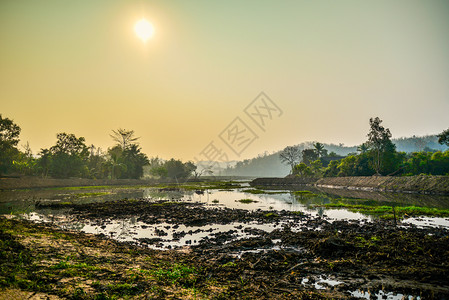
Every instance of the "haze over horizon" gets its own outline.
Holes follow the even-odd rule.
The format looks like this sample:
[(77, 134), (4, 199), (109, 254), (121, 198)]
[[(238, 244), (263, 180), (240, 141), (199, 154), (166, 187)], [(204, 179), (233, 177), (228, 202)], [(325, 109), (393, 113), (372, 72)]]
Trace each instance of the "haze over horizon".
[[(28, 142), (35, 153), (54, 144), (58, 132), (66, 132), (85, 137), (88, 145), (93, 144), (105, 150), (114, 144), (110, 136), (114, 128), (134, 129), (144, 153), (166, 159), (173, 157), (185, 160), (202, 159), (201, 154), (211, 143), (231, 160), (250, 158), (266, 151), (271, 152), (306, 141), (352, 145), (364, 143), (369, 129), (369, 118), (379, 116), (395, 138), (439, 133), (449, 127), (449, 2), (408, 0), (390, 1), (284, 1), (233, 1), (221, 2), (199, 1), (120, 1), (116, 0), (76, 1), (45, 0), (39, 1), (7, 1), (0, 2), (0, 113), (16, 122), (22, 129), (20, 146)], [(154, 26), (154, 35), (144, 43), (134, 33), (134, 24), (144, 17)], [(250, 134), (240, 139), (228, 135), (243, 128)], [(256, 98), (262, 91), (269, 97)], [(254, 114), (256, 105), (261, 110)]]

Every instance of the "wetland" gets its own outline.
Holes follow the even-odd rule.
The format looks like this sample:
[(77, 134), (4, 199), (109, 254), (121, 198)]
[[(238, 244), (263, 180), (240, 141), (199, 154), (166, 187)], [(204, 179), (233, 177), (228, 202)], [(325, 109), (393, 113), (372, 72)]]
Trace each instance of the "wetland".
[(302, 187), (295, 190), (269, 190), (253, 188), (246, 182), (200, 182), (177, 185), (60, 188), (1, 191), (2, 271), (0, 275), (4, 293), (24, 293), (63, 298), (102, 299), (133, 298), (186, 299), (333, 299), (337, 298), (372, 299), (444, 299), (449, 297), (449, 237), (448, 196), (348, 191)]

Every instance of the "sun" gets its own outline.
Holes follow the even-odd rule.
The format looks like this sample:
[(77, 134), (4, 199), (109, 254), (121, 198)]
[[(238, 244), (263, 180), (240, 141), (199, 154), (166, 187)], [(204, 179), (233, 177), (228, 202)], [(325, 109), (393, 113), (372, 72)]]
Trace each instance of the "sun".
[(154, 32), (154, 28), (152, 24), (145, 19), (143, 17), (141, 20), (137, 21), (134, 27), (134, 30), (136, 34), (144, 43), (153, 36)]

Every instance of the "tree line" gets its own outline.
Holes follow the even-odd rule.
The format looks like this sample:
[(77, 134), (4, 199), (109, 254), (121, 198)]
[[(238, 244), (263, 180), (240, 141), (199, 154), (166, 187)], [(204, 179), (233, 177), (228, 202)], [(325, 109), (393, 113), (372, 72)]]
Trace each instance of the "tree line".
[[(425, 149), (421, 151), (409, 153), (397, 151), (395, 145), (391, 140), (391, 133), (389, 129), (382, 126), (382, 120), (377, 117), (370, 119), (370, 130), (367, 135), (368, 138), (366, 142), (357, 147), (357, 153), (352, 153), (344, 157), (338, 155), (334, 152), (328, 153), (323, 144), (318, 142), (313, 144), (313, 148), (300, 150), (297, 146), (290, 146), (285, 148), (280, 154), (280, 161), (290, 166), (292, 175), (303, 177), (321, 177), (386, 175), (397, 176), (401, 175), (405, 176), (410, 175), (428, 174), (433, 175), (449, 175), (449, 150), (443, 151), (433, 151), (430, 149)], [(442, 145), (449, 146), (449, 128), (438, 135), (438, 142)]]
[(19, 137), (21, 129), (12, 119), (4, 118), (0, 115), (0, 176), (25, 175), (58, 178), (69, 178), (73, 177), (80, 178), (105, 179), (138, 179), (144, 176), (144, 168), (148, 168), (148, 175), (155, 178), (184, 179), (194, 174), (197, 168), (193, 162), (184, 162), (174, 159), (165, 161), (157, 157), (149, 159), (147, 155), (143, 153), (133, 130), (120, 129), (112, 130), (110, 137), (116, 143), (105, 151), (93, 145), (88, 146), (84, 137), (78, 137), (70, 133), (57, 133), (56, 138), (56, 143), (48, 149), (42, 149), (34, 156), (28, 142), (23, 146), (23, 150), (19, 149)]

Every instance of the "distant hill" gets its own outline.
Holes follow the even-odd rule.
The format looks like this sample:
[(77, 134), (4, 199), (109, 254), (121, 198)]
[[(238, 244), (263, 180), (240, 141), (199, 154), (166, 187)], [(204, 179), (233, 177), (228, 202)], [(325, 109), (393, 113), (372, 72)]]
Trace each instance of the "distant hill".
[[(214, 170), (214, 175), (236, 176), (275, 177), (282, 177), (288, 175), (290, 171), (290, 167), (284, 164), (282, 164), (279, 157), (280, 151), (270, 154), (264, 154), (254, 158), (236, 162), (232, 162), (228, 167)], [(449, 148), (438, 143), (438, 139), (436, 135), (428, 135), (421, 137), (412, 136), (414, 137), (405, 138), (405, 137), (391, 140), (396, 146), (398, 151), (410, 152), (425, 151), (444, 151)], [(348, 146), (332, 144), (324, 144), (325, 148), (329, 153), (334, 152), (340, 156), (347, 156), (348, 154), (357, 152), (357, 146)], [(301, 149), (313, 148), (313, 142), (303, 142), (303, 143), (296, 145)]]
[(444, 151), (448, 149), (448, 147), (444, 145), (438, 144), (438, 137), (435, 135), (425, 135), (427, 136), (417, 137), (415, 136), (406, 138), (406, 137), (399, 138), (391, 140), (396, 146), (398, 151), (410, 152), (427, 151)]
[[(290, 167), (281, 163), (279, 156), (280, 151), (270, 154), (259, 155), (258, 157), (237, 162), (233, 166), (221, 171), (220, 175), (233, 176), (239, 175), (244, 176), (269, 177), (282, 177), (288, 175), (290, 172)], [(328, 152), (334, 152), (338, 155), (345, 156), (352, 152), (356, 152), (356, 146), (350, 147), (342, 145), (328, 144), (324, 144)], [(304, 142), (297, 145), (301, 150), (309, 148), (313, 148), (313, 142)]]

